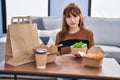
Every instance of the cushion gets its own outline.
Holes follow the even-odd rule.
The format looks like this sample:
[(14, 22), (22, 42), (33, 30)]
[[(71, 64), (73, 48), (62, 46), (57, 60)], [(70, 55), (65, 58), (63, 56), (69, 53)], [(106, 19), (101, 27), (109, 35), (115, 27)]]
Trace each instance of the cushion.
[(35, 23), (37, 23), (37, 26), (39, 30), (44, 30), (45, 29), (43, 25), (43, 19), (40, 17), (30, 17), (32, 18), (32, 22)]
[(108, 53), (116, 54), (114, 53), (119, 53), (120, 55), (120, 47), (112, 46), (103, 45), (99, 45), (103, 50), (104, 52), (110, 54)]
[[(32, 23), (37, 23), (37, 25), (38, 29), (43, 30), (45, 29), (43, 25), (43, 21), (42, 17), (30, 16), (32, 20)], [(27, 20), (24, 22), (28, 23), (30, 21)]]
[(51, 30), (61, 28), (62, 24), (62, 18), (58, 17), (44, 17), (43, 19), (43, 23), (45, 30)]
[(84, 20), (85, 26), (93, 31), (95, 40), (96, 45), (97, 44), (103, 44), (104, 46), (104, 44), (108, 45), (119, 46), (120, 48), (120, 40), (119, 36), (120, 32), (120, 18), (101, 18), (89, 17), (85, 17)]
[(55, 44), (56, 36), (56, 34), (62, 29), (56, 29), (52, 30), (38, 30), (38, 34), (40, 38), (45, 45), (54, 45)]

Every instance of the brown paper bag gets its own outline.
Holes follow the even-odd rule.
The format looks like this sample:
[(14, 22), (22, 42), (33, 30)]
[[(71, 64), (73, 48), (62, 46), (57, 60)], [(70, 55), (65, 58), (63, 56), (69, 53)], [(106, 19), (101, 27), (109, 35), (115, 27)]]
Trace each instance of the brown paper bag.
[[(37, 30), (37, 24), (34, 23), (33, 25), (32, 21), (30, 17), (14, 17), (11, 19), (11, 23), (12, 24), (8, 25), (7, 37), (6, 44), (6, 49), (5, 62), (11, 65), (16, 66), (31, 62), (35, 61), (35, 58), (33, 48), (37, 47), (39, 44), (39, 42)], [(13, 24), (13, 20), (16, 19), (18, 20), (18, 22)], [(25, 22), (24, 19), (26, 19), (30, 22), (28, 23), (23, 23)], [(21, 19), (22, 21), (22, 22), (20, 21)]]

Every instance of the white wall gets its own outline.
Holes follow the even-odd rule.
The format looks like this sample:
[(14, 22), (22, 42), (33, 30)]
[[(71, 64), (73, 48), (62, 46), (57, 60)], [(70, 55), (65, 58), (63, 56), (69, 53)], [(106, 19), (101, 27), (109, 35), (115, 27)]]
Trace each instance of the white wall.
[(120, 6), (120, 0), (92, 0), (91, 9), (91, 16), (94, 17), (100, 17), (113, 18), (120, 18), (120, 8), (119, 10)]
[(10, 19), (14, 16), (48, 16), (48, 0), (6, 0), (6, 4), (7, 16), (7, 24), (11, 23), (10, 22)]

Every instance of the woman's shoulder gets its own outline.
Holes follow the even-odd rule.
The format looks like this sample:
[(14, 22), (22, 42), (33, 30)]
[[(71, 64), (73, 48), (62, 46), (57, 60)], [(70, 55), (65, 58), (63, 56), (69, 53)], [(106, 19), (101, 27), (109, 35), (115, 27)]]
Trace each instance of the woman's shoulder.
[(83, 30), (84, 31), (88, 33), (93, 33), (93, 31), (91, 29), (84, 27)]
[(57, 35), (61, 35), (62, 33), (61, 29), (57, 34)]
[(57, 37), (62, 37), (63, 35), (61, 30), (57, 33)]

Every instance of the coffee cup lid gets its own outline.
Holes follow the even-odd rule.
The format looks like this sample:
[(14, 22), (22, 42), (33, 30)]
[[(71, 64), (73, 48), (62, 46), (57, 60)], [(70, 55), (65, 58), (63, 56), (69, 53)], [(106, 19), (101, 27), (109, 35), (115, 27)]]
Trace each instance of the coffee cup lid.
[(35, 53), (39, 54), (43, 54), (47, 53), (47, 50), (45, 49), (37, 49), (36, 48)]

